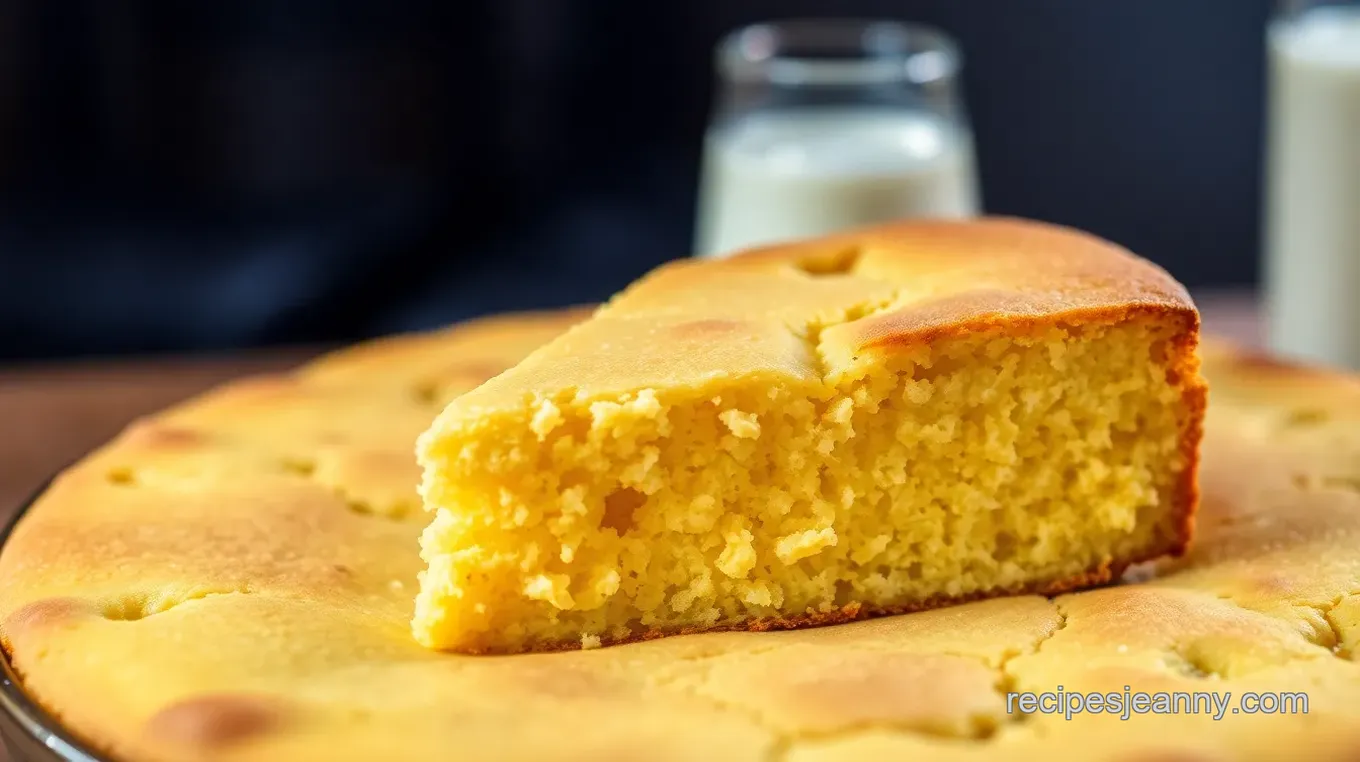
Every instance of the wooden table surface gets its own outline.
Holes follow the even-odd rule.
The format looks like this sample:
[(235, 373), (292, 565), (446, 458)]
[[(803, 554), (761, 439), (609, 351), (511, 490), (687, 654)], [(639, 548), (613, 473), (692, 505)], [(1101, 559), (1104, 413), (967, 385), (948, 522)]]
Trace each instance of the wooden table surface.
[[(286, 370), (319, 353), (317, 348), (294, 348), (225, 356), (170, 358), (74, 363), (0, 371), (0, 521), (5, 521), (19, 505), (59, 469), (110, 438), (134, 418), (151, 413), (237, 376)], [(1255, 344), (1259, 340), (1256, 304), (1249, 294), (1229, 292), (1197, 295), (1207, 331)], [(4, 749), (0, 746), (0, 762), (9, 762)]]

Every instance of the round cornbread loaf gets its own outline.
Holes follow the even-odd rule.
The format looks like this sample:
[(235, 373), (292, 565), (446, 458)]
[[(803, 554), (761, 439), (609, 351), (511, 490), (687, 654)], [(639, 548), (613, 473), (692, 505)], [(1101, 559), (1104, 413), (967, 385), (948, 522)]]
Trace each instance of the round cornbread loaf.
[[(1286, 366), (1218, 344), (1207, 346), (1205, 369), (1213, 389), (1204, 455), (1204, 502), (1195, 545), (1181, 560), (1132, 569), (1122, 585), (1052, 598), (1020, 596), (810, 630), (683, 636), (595, 650), (505, 657), (479, 657), (433, 652), (413, 642), (409, 628), (423, 516), (415, 508), (412, 439), (444, 400), (508, 365), (582, 315), (507, 317), (351, 349), (287, 376), (244, 380), (147, 420), (61, 476), (29, 512), (0, 554), (0, 634), (27, 691), (91, 748), (119, 760), (734, 760), (997, 759), (1138, 761), (1260, 759), (1350, 760), (1360, 747), (1360, 552), (1360, 382), (1350, 377)], [(1126, 684), (1134, 691), (1232, 691), (1288, 691), (1308, 694), (1308, 714), (1132, 715), (1008, 714), (1004, 695), (1013, 691), (1121, 691)]]

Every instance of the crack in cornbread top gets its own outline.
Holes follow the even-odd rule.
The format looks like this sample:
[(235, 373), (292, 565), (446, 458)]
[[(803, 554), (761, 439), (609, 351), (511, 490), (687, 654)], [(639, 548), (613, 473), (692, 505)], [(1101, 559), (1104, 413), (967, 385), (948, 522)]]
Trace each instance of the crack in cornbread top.
[[(507, 759), (845, 760), (882, 758), (1086, 760), (1349, 759), (1360, 742), (1360, 669), (1352, 660), (1360, 625), (1360, 492), (1324, 484), (1322, 477), (1360, 477), (1356, 382), (1336, 375), (1263, 364), (1226, 347), (1208, 351), (1206, 370), (1215, 388), (1206, 448), (1206, 500), (1198, 543), (1181, 562), (1140, 570), (1145, 582), (1056, 598), (1018, 597), (816, 630), (681, 637), (596, 651), (499, 658), (432, 653), (412, 642), (408, 630), (419, 524), (355, 515), (327, 487), (279, 470), (267, 431), (287, 418), (278, 403), (244, 405), (232, 386), (142, 424), (160, 432), (131, 433), (63, 476), (32, 510), (0, 555), (0, 633), (29, 691), (93, 746), (124, 760), (447, 759), (454, 755)], [(305, 442), (338, 432), (361, 447), (394, 447), (410, 385), (464, 358), (512, 363), (509, 346), (544, 341), (569, 322), (547, 317), (505, 320), (369, 346), (298, 373), (300, 396), (318, 374), (365, 391), (375, 414), (348, 418), (346, 403), (271, 440)], [(1130, 683), (1140, 690), (1301, 690), (1311, 693), (1309, 716), (1140, 716), (1123, 723), (1103, 716), (1007, 715), (1002, 690), (1119, 689)], [(111, 484), (106, 467), (116, 462), (143, 476), (159, 469), (164, 476)], [(387, 490), (414, 490), (415, 473), (392, 471)], [(201, 469), (173, 460), (193, 454)]]

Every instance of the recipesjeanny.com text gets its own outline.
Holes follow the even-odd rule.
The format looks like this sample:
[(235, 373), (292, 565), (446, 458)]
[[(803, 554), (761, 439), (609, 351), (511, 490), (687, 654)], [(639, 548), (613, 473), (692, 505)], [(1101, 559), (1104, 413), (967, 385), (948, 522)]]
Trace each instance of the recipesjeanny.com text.
[(1060, 685), (1052, 692), (1007, 692), (1006, 697), (1006, 711), (1010, 714), (1037, 714), (1060, 715), (1069, 720), (1081, 714), (1103, 714), (1116, 715), (1125, 720), (1138, 715), (1179, 714), (1206, 715), (1217, 721), (1229, 715), (1308, 714), (1308, 695), (1303, 692), (1244, 692), (1236, 694), (1230, 691), (1160, 692), (1133, 691), (1130, 686), (1124, 686), (1123, 691), (1100, 692), (1067, 691)]

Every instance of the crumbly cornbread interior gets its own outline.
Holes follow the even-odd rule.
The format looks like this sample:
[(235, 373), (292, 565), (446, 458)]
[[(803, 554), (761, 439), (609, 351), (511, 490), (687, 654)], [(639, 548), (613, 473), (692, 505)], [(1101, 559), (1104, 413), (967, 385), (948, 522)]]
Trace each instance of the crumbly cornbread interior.
[(1204, 397), (1196, 352), (1198, 317), (1184, 289), (1165, 272), (1106, 241), (1056, 226), (1017, 220), (903, 223), (751, 251), (723, 261), (676, 261), (647, 274), (576, 328), (448, 406), (417, 443), (425, 507), (436, 514), (422, 539), (423, 575), (412, 628), (420, 642), (439, 649), (491, 652), (583, 647), (704, 629), (790, 627), (910, 610), (1002, 592), (1051, 592), (1106, 580), (1126, 564), (1181, 549), (1188, 538)]
[[(1349, 761), (1360, 741), (1360, 379), (1287, 365), (1219, 344), (1205, 344), (1205, 373), (1213, 387), (1204, 448), (1203, 501), (1195, 543), (1183, 558), (1131, 568), (1117, 586), (1054, 596), (1015, 596), (841, 625), (781, 632), (718, 632), (581, 651), (491, 658), (433, 651), (413, 641), (409, 628), (425, 514), (419, 510), (411, 443), (442, 404), (516, 362), (580, 316), (520, 315), (361, 345), (290, 374), (243, 380), (140, 422), (96, 454), (66, 471), (30, 509), (0, 552), (0, 640), (27, 693), (99, 757), (138, 762), (369, 762), (373, 760), (664, 760), (670, 762), (844, 762), (883, 759), (1064, 762)], [(1105, 715), (1007, 712), (1006, 691), (1052, 692), (1070, 691), (1217, 692), (1237, 704), (1247, 691), (1306, 692), (1309, 713)]]
[(867, 603), (886, 609), (1070, 579), (1119, 558), (1142, 557), (1176, 542), (1183, 516), (1171, 511), (1187, 460), (1181, 445), (1193, 411), (1182, 405), (1184, 382), (1169, 363), (1184, 326), (1157, 318), (1133, 318), (1121, 323), (988, 330), (891, 354), (887, 361), (852, 366), (829, 379), (771, 374), (716, 379), (695, 388), (644, 390), (612, 400), (581, 399), (572, 391), (477, 421), (466, 436), (434, 438), (426, 449), (426, 500), (441, 507), (422, 541), (429, 568), (416, 606), (416, 630), (429, 645), (474, 649), (493, 633), (498, 648), (512, 651), (542, 643), (598, 643), (631, 639), (640, 631), (675, 632), (802, 612), (823, 613)]

